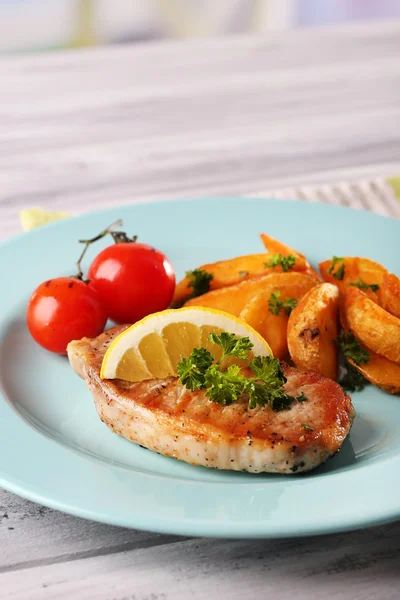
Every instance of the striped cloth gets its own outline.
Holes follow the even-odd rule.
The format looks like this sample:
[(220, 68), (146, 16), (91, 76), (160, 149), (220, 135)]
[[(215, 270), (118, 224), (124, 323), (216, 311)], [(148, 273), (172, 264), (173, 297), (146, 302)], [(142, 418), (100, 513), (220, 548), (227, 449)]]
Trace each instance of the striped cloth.
[[(339, 205), (371, 211), (381, 215), (400, 218), (400, 177), (385, 178), (381, 177), (370, 180), (366, 180), (355, 182), (345, 182), (333, 184), (310, 185), (268, 190), (261, 192), (246, 194), (245, 197), (270, 197), (285, 200), (299, 199), (308, 202), (320, 202)], [(70, 213), (63, 213), (35, 207), (31, 207), (20, 212), (20, 220), (23, 231), (27, 231), (53, 221), (68, 217)]]
[(370, 180), (365, 180), (353, 182), (346, 182), (309, 186), (302, 186), (280, 189), (273, 189), (249, 195), (253, 197), (271, 197), (281, 199), (299, 199), (308, 202), (320, 202), (339, 205), (371, 211), (382, 215), (400, 218), (400, 177), (385, 178), (380, 177)]

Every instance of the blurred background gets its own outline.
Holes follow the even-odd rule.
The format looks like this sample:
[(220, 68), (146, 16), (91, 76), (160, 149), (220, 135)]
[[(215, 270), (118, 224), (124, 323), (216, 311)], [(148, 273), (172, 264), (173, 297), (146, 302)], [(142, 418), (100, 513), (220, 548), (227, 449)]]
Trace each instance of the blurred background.
[(150, 41), (160, 39), (178, 39), (227, 35), (238, 33), (254, 33), (263, 34), (269, 32), (341, 23), (358, 20), (386, 19), (400, 15), (400, 0), (0, 0), (0, 53), (37, 52), (70, 48), (99, 46), (103, 45)]

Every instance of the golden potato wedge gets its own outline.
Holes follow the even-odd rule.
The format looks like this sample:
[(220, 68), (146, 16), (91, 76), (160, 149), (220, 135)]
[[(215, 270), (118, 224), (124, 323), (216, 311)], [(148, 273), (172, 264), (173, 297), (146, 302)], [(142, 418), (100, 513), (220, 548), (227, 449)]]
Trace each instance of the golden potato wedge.
[[(332, 265), (332, 259), (324, 261), (319, 264), (319, 269), (324, 280), (337, 286), (342, 291), (352, 283), (360, 282), (360, 279), (364, 284), (371, 285), (377, 285), (380, 287), (382, 284), (383, 275), (388, 272), (383, 266), (376, 262), (366, 258), (356, 257), (342, 257), (336, 265)], [(364, 290), (370, 297), (376, 300), (377, 296), (376, 292), (369, 288)], [(336, 273), (337, 277), (340, 268), (339, 275), (341, 279), (334, 276)]]
[(400, 318), (400, 279), (396, 276), (390, 273), (384, 273), (380, 287), (377, 293), (378, 303), (381, 307), (396, 317)]
[(339, 291), (337, 287), (329, 283), (322, 283), (308, 291), (299, 302), (289, 317), (287, 334), (289, 353), (297, 367), (303, 370), (317, 372), (331, 379), (336, 380), (338, 372), (338, 346), (336, 342), (338, 335), (338, 323)]
[[(323, 261), (319, 265), (320, 270), (324, 280), (338, 286), (341, 291), (348, 287), (357, 287), (352, 284), (357, 283), (362, 286), (362, 291), (383, 308), (395, 316), (400, 318), (400, 279), (395, 275), (390, 273), (380, 264), (369, 259), (358, 257), (343, 257), (343, 262), (335, 264), (332, 273), (328, 273), (332, 264), (332, 260)], [(342, 279), (337, 279), (333, 275), (342, 264), (344, 268)], [(378, 285), (378, 289), (373, 288)]]
[(286, 285), (315, 285), (316, 281), (312, 276), (306, 273), (289, 272), (287, 273), (270, 273), (257, 278), (249, 279), (238, 284), (211, 291), (207, 293), (189, 300), (185, 304), (185, 306), (203, 306), (218, 309), (229, 313), (239, 317), (240, 314), (246, 304), (256, 295), (263, 290), (274, 286), (278, 287)]
[(281, 254), (284, 256), (288, 256), (290, 253), (296, 257), (302, 258), (306, 260), (306, 257), (301, 253), (286, 245), (272, 237), (264, 233), (261, 233), (260, 236), (262, 242), (264, 246), (269, 253), (277, 254)]
[(370, 350), (384, 357), (393, 362), (400, 363), (400, 319), (392, 315), (385, 310), (368, 297), (364, 292), (356, 288), (348, 287), (344, 292), (344, 306), (345, 316), (348, 326), (359, 340)]
[(400, 393), (400, 364), (391, 361), (386, 358), (368, 350), (370, 357), (369, 362), (356, 365), (353, 360), (348, 359), (349, 363), (363, 375), (369, 382), (390, 394), (396, 394)]
[(279, 300), (284, 301), (288, 298), (299, 300), (306, 292), (318, 283), (309, 277), (304, 277), (302, 282), (298, 284), (285, 284), (277, 286), (273, 285), (266, 286), (264, 290), (260, 292), (247, 303), (241, 312), (239, 316), (263, 336), (270, 346), (275, 357), (281, 359), (286, 358), (288, 354), (287, 337), (287, 327), (289, 316), (283, 308), (278, 315), (270, 311), (269, 302), (271, 295), (275, 292), (279, 292), (280, 296)]
[[(282, 272), (282, 266), (278, 265), (275, 267), (265, 265), (272, 259), (273, 253), (262, 253), (235, 257), (231, 259), (220, 261), (213, 263), (203, 265), (197, 268), (206, 272), (212, 274), (213, 278), (210, 282), (210, 291), (230, 286), (255, 277), (270, 273)], [(186, 277), (177, 284), (172, 302), (172, 306), (178, 306), (191, 295), (193, 289), (189, 287), (190, 278)], [(296, 257), (296, 261), (291, 270), (291, 271), (300, 272), (306, 271), (307, 265), (304, 257)]]
[(311, 266), (304, 254), (286, 245), (272, 237), (264, 233), (263, 232), (260, 236), (262, 242), (268, 252), (275, 254), (282, 254), (283, 256), (287, 256), (291, 254), (295, 256), (296, 261), (304, 260), (306, 264), (306, 271), (313, 275), (317, 280), (322, 281), (320, 274)]

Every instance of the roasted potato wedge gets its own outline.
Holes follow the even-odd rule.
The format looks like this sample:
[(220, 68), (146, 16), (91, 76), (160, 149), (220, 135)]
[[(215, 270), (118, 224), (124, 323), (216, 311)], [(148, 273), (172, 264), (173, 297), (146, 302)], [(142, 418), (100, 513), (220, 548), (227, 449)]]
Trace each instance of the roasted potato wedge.
[(278, 315), (270, 311), (269, 302), (271, 295), (275, 292), (280, 292), (280, 296), (279, 300), (284, 301), (288, 298), (293, 298), (298, 301), (306, 292), (318, 283), (309, 277), (304, 277), (302, 282), (295, 284), (286, 284), (278, 286), (272, 285), (266, 286), (265, 289), (252, 298), (244, 307), (239, 316), (263, 336), (271, 347), (274, 356), (282, 360), (287, 357), (288, 353), (287, 338), (287, 327), (289, 316), (283, 308)]
[[(400, 318), (400, 279), (395, 275), (390, 273), (381, 265), (369, 259), (358, 257), (343, 257), (343, 263), (338, 263), (333, 267), (333, 271), (329, 274), (332, 264), (332, 260), (324, 261), (320, 263), (319, 267), (324, 280), (338, 286), (342, 292), (348, 287), (357, 287), (352, 284), (357, 283), (362, 286), (362, 291), (383, 308), (395, 316)], [(342, 264), (344, 268), (343, 279), (338, 279), (333, 276)], [(370, 286), (378, 286), (378, 289), (371, 288)]]
[(383, 274), (381, 286), (377, 293), (378, 302), (381, 307), (396, 317), (400, 318), (400, 279), (396, 276), (387, 272)]
[(400, 319), (394, 316), (385, 310), (368, 297), (364, 292), (356, 288), (347, 287), (344, 292), (344, 304), (345, 318), (348, 326), (359, 340), (370, 350), (384, 357), (393, 362), (400, 363)]
[[(271, 267), (265, 266), (271, 259), (274, 253), (263, 253), (261, 254), (256, 254), (241, 256), (200, 266), (198, 269), (210, 273), (214, 276), (210, 282), (210, 291), (233, 285), (265, 274), (282, 272), (282, 266)], [(177, 284), (172, 302), (172, 306), (178, 306), (191, 295), (192, 290), (189, 286), (190, 279), (186, 277)], [(308, 267), (304, 257), (299, 257), (296, 261), (291, 271), (300, 272), (306, 271)]]
[(200, 296), (191, 299), (186, 302), (184, 306), (203, 306), (221, 310), (239, 317), (240, 313), (249, 301), (263, 290), (288, 285), (295, 285), (304, 286), (317, 284), (316, 280), (310, 275), (306, 273), (289, 272), (287, 273), (270, 273), (257, 278), (249, 279), (238, 284), (220, 289), (214, 290)]
[(357, 365), (350, 359), (348, 359), (349, 363), (363, 375), (369, 382), (385, 391), (386, 393), (395, 394), (400, 393), (400, 365), (388, 360), (388, 359), (373, 352), (369, 351), (370, 357), (369, 362)]
[(298, 258), (302, 258), (306, 260), (306, 257), (301, 253), (286, 245), (272, 237), (264, 233), (263, 232), (260, 236), (262, 242), (267, 251), (274, 254), (281, 254), (284, 256), (291, 254)]
[(306, 264), (306, 271), (312, 274), (317, 280), (322, 281), (320, 274), (311, 266), (304, 254), (286, 245), (272, 237), (264, 233), (263, 232), (260, 236), (262, 243), (269, 253), (276, 254), (282, 254), (283, 256), (287, 256), (291, 254), (295, 256), (296, 262), (304, 260)]
[[(386, 269), (378, 263), (369, 259), (358, 257), (343, 257), (336, 265), (332, 265), (332, 259), (324, 261), (319, 264), (319, 269), (324, 280), (337, 286), (342, 291), (351, 284), (361, 281), (368, 285), (376, 285), (381, 286), (384, 274), (387, 273)], [(377, 300), (377, 293), (369, 288), (364, 291), (372, 298)], [(337, 274), (339, 269), (343, 271)], [(342, 278), (337, 278), (339, 274)]]
[(338, 336), (338, 325), (339, 291), (337, 287), (328, 283), (323, 283), (308, 291), (299, 302), (289, 317), (287, 335), (289, 352), (292, 359), (299, 369), (317, 372), (331, 379), (336, 380), (338, 373), (338, 347), (336, 343)]

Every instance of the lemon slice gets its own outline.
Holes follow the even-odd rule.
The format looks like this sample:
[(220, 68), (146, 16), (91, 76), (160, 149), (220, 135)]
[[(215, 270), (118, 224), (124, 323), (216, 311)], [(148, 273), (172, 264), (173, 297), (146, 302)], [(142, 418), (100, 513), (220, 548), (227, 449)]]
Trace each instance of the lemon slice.
[(24, 231), (28, 231), (40, 226), (47, 224), (51, 222), (63, 219), (69, 217), (70, 213), (45, 210), (40, 208), (28, 208), (30, 209), (25, 209), (20, 212), (20, 219), (22, 227)]
[(206, 347), (218, 360), (221, 354), (221, 348), (207, 339), (212, 332), (220, 333), (224, 331), (243, 337), (248, 337), (254, 346), (249, 355), (249, 359), (257, 355), (272, 355), (272, 351), (266, 341), (251, 327), (241, 320), (222, 311), (200, 307), (189, 307), (175, 310), (167, 310), (150, 315), (133, 325), (115, 338), (104, 356), (100, 374), (102, 379), (112, 379), (117, 378), (133, 382), (156, 378), (164, 378), (177, 375), (177, 365), (183, 357), (188, 358), (194, 348)]

